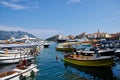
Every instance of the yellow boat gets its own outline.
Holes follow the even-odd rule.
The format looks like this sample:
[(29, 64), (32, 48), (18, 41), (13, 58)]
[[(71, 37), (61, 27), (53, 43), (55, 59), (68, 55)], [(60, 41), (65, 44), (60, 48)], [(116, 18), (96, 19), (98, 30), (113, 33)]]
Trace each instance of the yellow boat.
[(64, 51), (71, 52), (72, 52), (76, 49), (74, 48), (58, 48), (57, 46), (56, 51), (63, 51), (66, 52)]
[(77, 48), (72, 47), (72, 44), (67, 45), (69, 44), (67, 43), (61, 43), (63, 44), (59, 44), (56, 48), (56, 51), (63, 51), (72, 52)]
[(87, 66), (98, 67), (96, 66), (101, 67), (112, 67), (113, 63), (113, 57), (111, 56), (102, 56), (98, 57), (92, 56), (85, 56), (79, 55), (79, 57), (74, 57), (73, 55), (71, 56), (64, 57), (64, 61), (70, 63), (81, 66)]

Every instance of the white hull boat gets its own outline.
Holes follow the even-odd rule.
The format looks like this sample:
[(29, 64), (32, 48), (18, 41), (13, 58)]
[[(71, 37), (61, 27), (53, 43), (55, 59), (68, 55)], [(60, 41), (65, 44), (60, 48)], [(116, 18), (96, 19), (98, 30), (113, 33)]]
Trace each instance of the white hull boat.
[(115, 49), (102, 49), (104, 50), (99, 50), (98, 53), (102, 56), (113, 56), (115, 51)]
[(23, 55), (25, 56), (15, 56), (17, 57), (13, 56), (0, 56), (0, 64), (8, 64), (15, 63), (19, 62), (20, 59), (29, 59), (27, 60), (32, 59), (35, 57), (33, 56)]
[(27, 67), (21, 68), (16, 67), (16, 65), (12, 65), (7, 67), (0, 71), (0, 80), (20, 80), (24, 78), (26, 78), (32, 75), (32, 76), (36, 74), (38, 71), (39, 70), (35, 67), (38, 65), (32, 64), (31, 65)]
[[(7, 53), (10, 54), (19, 54), (24, 52), (25, 51), (13, 50), (8, 50)], [(7, 52), (4, 50), (0, 50), (0, 54), (5, 54)]]
[[(17, 53), (13, 54), (9, 54), (8, 50), (7, 49), (6, 53), (2, 54), (0, 54), (0, 64), (14, 63), (18, 62), (18, 64), (13, 64), (7, 67), (5, 67), (1, 70), (0, 71), (0, 80), (23, 80), (23, 79), (32, 75), (35, 75), (37, 73), (38, 69), (37, 68), (36, 69), (37, 65), (33, 63), (36, 63), (34, 62), (33, 61), (35, 57), (36, 50), (35, 47), (37, 45), (17, 45), (13, 44), (15, 45), (11, 44), (13, 45), (5, 45), (1, 48), (19, 48), (19, 50), (22, 50), (23, 48), (27, 49), (28, 48), (32, 48), (30, 51), (32, 50), (33, 55), (31, 55), (26, 52), (25, 51), (25, 55), (24, 52), (20, 52), (19, 54)], [(37, 51), (38, 53), (39, 48)]]
[(115, 52), (115, 56), (120, 57), (120, 49), (117, 49)]
[[(11, 44), (3, 45), (4, 44), (0, 45), (1, 50), (0, 51), (0, 64), (6, 64), (15, 63), (19, 62), (20, 59), (24, 60), (25, 59), (29, 59), (27, 60), (32, 59), (33, 59), (36, 52), (36, 51), (35, 47), (32, 47), (37, 45), (27, 45), (23, 44), (25, 45), (20, 44), (22, 45), (18, 44), (20, 45), (16, 44)], [(37, 48), (37, 52), (39, 52), (39, 48)], [(30, 52), (32, 49), (32, 55)], [(12, 50), (7, 50), (9, 49), (14, 49)], [(2, 49), (3, 47), (3, 51)]]

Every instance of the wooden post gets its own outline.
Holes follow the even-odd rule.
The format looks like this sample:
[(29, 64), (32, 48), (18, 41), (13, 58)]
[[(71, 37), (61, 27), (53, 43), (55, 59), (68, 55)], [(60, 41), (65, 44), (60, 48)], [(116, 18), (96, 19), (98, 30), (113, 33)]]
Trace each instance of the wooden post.
[(6, 47), (5, 52), (6, 56), (8, 53), (8, 49)]

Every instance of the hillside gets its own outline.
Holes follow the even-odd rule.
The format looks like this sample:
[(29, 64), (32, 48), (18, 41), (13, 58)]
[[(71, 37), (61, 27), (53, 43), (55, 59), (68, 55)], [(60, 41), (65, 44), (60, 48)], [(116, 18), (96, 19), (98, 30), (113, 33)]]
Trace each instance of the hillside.
[(24, 35), (28, 35), (26, 36), (33, 38), (37, 38), (35, 36), (27, 32), (19, 31), (6, 31), (0, 30), (0, 40), (4, 40), (9, 39), (12, 37), (18, 38), (22, 38)]
[(59, 36), (57, 35), (54, 36), (46, 39), (48, 41), (56, 41), (56, 38)]

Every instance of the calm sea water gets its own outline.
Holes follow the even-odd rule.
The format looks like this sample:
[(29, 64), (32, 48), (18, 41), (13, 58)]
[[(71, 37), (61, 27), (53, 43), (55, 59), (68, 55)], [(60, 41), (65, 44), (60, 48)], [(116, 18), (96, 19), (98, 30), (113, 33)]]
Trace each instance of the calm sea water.
[[(65, 64), (63, 60), (62, 59), (63, 57), (62, 52), (56, 51), (55, 49), (57, 45), (57, 43), (51, 42), (49, 48), (46, 48), (42, 50), (41, 51), (39, 56), (37, 56), (36, 60), (38, 67), (38, 69), (40, 69), (35, 78), (35, 80), (120, 80), (120, 62), (116, 63), (116, 65), (111, 68), (99, 68), (85, 67), (81, 67), (73, 65), (66, 63)], [(57, 59), (56, 61), (56, 55), (60, 56), (59, 57), (58, 61)]]

